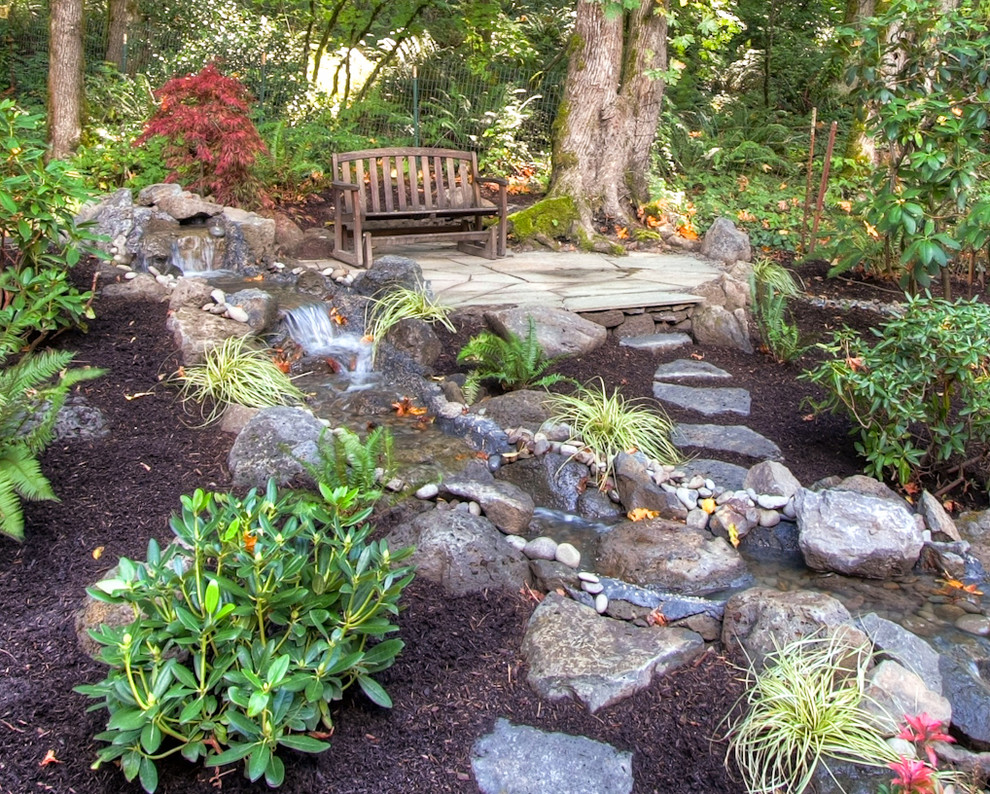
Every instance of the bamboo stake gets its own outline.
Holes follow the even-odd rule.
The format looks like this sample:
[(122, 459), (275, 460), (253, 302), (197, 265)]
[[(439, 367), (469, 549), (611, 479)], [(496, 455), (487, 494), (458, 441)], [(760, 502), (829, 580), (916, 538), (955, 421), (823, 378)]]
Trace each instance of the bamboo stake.
[(837, 122), (833, 121), (830, 127), (829, 137), (817, 201), (815, 210), (809, 249), (809, 255), (813, 254), (816, 244), (817, 235), (829, 174), (831, 161), (837, 129)]
[(817, 106), (812, 109), (810, 136), (809, 155), (808, 160), (805, 196), (801, 229), (801, 250), (805, 252), (808, 227), (808, 218), (810, 210), (811, 196), (813, 180), (813, 166), (816, 140)]

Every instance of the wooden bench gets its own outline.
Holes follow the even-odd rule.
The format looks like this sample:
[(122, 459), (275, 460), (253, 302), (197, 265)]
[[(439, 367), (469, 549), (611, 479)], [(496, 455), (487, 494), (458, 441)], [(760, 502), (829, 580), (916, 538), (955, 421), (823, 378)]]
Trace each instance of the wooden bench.
[[(334, 205), (334, 257), (349, 264), (364, 268), (372, 262), (372, 243), (417, 242), (456, 240), (459, 249), (491, 259), (506, 255), (506, 180), (479, 176), (476, 153), (436, 148), (388, 148), (336, 154), (332, 157), (332, 186)], [(481, 200), (480, 184), (497, 184), (500, 196), (496, 205)], [(486, 218), (497, 220), (485, 225)]]

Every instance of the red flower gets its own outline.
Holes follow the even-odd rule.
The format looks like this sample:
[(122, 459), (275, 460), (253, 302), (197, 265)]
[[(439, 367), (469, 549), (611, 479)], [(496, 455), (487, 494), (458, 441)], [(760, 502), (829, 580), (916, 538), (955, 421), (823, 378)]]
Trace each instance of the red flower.
[(892, 781), (893, 785), (898, 787), (899, 794), (928, 794), (934, 791), (934, 782), (931, 776), (933, 770), (921, 760), (909, 759), (902, 756), (899, 761), (888, 765), (897, 775)]
[(907, 723), (898, 735), (898, 738), (904, 739), (920, 746), (924, 749), (930, 764), (934, 767), (936, 763), (936, 757), (934, 749), (931, 745), (935, 741), (952, 742), (956, 740), (942, 731), (942, 722), (929, 717), (926, 712), (916, 716), (905, 715), (903, 720)]

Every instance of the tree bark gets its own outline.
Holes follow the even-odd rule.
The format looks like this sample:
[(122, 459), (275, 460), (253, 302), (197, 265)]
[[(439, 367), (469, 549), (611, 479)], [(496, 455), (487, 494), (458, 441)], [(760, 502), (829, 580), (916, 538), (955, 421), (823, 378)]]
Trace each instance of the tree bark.
[(598, 210), (622, 223), (630, 222), (632, 204), (647, 201), (651, 150), (656, 135), (665, 83), (656, 73), (666, 69), (666, 2), (640, 0), (640, 5), (629, 12), (606, 8), (602, 2), (579, 0), (563, 97), (555, 124), (551, 197), (568, 196), (575, 200), (585, 232), (591, 233), (591, 216)]
[(126, 65), (125, 60), (126, 35), (131, 16), (131, 0), (108, 0), (107, 17), (107, 41), (104, 61), (115, 64), (119, 70), (124, 70)]
[(50, 12), (50, 47), (48, 85), (48, 138), (50, 159), (64, 159), (70, 156), (78, 146), (81, 134), (81, 111), (83, 66), (84, 62), (83, 45), (83, 0), (52, 0)]

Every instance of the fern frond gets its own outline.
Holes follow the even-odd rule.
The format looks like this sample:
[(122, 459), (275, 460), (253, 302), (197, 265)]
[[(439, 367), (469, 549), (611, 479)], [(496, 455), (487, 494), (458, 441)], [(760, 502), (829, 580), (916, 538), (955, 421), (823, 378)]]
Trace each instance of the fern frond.
[(27, 447), (21, 444), (13, 444), (6, 447), (0, 454), (0, 472), (5, 479), (10, 482), (16, 493), (23, 499), (34, 501), (57, 500), (49, 482), (40, 469), (40, 463)]
[(0, 532), (18, 541), (22, 541), (24, 536), (24, 529), (23, 514), (20, 501), (12, 482), (0, 468)]

